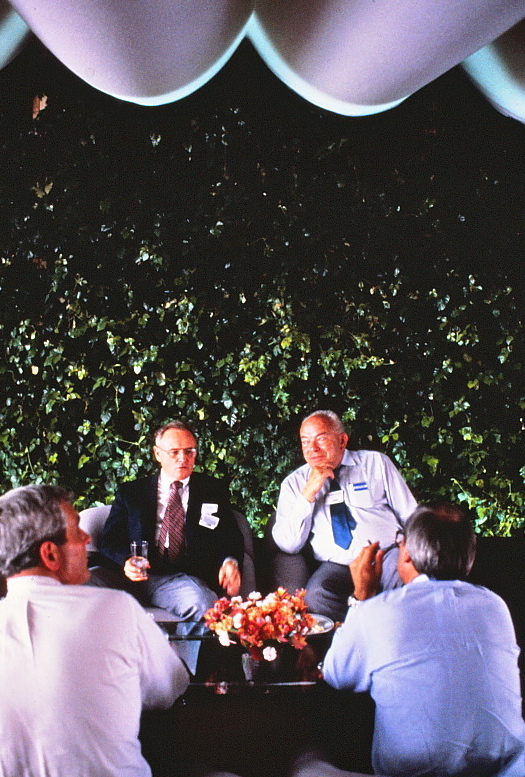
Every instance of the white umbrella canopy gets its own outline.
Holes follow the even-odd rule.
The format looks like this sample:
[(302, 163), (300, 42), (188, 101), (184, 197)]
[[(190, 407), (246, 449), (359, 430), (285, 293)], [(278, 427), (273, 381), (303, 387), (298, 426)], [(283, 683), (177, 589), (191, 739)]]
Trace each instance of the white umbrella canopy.
[(247, 34), (260, 55), (279, 78), (311, 103), (343, 115), (358, 116), (385, 111), (499, 37), (525, 17), (525, 0), (383, 0), (374, 3), (369, 0), (155, 0), (55, 0), (11, 0), (0, 0), (0, 9), (15, 9), (32, 31), (70, 69), (95, 88), (113, 96), (142, 105), (160, 105), (178, 100), (194, 92), (220, 70)]
[(308, 100), (335, 112), (347, 115), (365, 115), (385, 110), (392, 107), (457, 64), (516, 24), (525, 14), (525, 0), (383, 0), (376, 2), (364, 0), (257, 0), (255, 16), (249, 29), (250, 36), (260, 55), (282, 80)]
[(475, 84), (496, 109), (505, 115), (515, 118), (520, 121), (525, 122), (525, 21), (522, 21), (493, 42), (484, 47), (469, 57), (462, 63), (463, 67)]
[(0, 0), (0, 68), (8, 64), (19, 52), (30, 35), (30, 30), (28, 26), (14, 10), (10, 3), (5, 0)]
[(193, 92), (214, 76), (231, 56), (244, 36), (245, 26), (253, 10), (254, 0), (94, 0), (19, 0), (12, 4), (47, 48), (73, 72), (92, 86), (112, 96), (142, 105), (160, 105), (178, 100)]

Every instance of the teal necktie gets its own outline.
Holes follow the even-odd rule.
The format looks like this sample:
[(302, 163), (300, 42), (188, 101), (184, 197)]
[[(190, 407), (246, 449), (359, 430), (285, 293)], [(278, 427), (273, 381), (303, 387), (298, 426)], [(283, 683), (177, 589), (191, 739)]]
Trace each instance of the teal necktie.
[[(331, 520), (334, 539), (337, 545), (345, 549), (349, 548), (352, 538), (352, 532), (356, 525), (355, 520), (352, 515), (349, 508), (344, 501), (330, 505)], [(342, 490), (337, 478), (340, 471), (341, 467), (337, 467), (334, 471), (335, 478), (330, 481), (330, 492)]]

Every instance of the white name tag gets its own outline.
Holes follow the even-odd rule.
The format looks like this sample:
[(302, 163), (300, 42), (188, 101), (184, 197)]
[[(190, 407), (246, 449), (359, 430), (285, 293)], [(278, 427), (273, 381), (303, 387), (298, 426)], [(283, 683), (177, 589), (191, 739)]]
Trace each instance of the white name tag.
[(212, 514), (218, 510), (218, 504), (207, 503), (203, 503), (201, 509), (201, 515), (199, 525), (203, 526), (209, 529), (215, 529), (220, 521), (219, 517)]
[(343, 503), (344, 501), (344, 495), (341, 489), (337, 491), (328, 492), (325, 498), (326, 504), (329, 505)]

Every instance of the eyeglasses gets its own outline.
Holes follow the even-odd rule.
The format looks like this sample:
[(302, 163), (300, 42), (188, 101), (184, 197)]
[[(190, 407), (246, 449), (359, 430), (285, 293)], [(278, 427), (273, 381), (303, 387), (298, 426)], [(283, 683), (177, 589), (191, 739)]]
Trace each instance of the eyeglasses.
[(338, 433), (333, 432), (333, 433), (323, 432), (313, 437), (301, 437), (300, 442), (303, 450), (307, 450), (314, 445), (322, 445), (326, 444), (328, 440), (333, 439), (340, 437)]
[(385, 554), (395, 548), (398, 547), (405, 537), (405, 533), (403, 529), (397, 529), (394, 542), (385, 548), (382, 549)]
[(181, 453), (184, 458), (189, 458), (195, 456), (197, 451), (196, 447), (188, 448), (183, 448), (179, 449), (173, 448), (168, 450), (158, 446), (154, 446), (159, 450), (167, 454), (170, 458), (174, 459), (178, 458)]

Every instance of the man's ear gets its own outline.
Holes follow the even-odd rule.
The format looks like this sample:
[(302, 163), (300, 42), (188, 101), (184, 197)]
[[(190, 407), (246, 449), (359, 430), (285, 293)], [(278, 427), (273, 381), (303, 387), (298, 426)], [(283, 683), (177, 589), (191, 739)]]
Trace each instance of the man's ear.
[(406, 546), (405, 542), (400, 543), (399, 552), (399, 558), (400, 562), (404, 564), (411, 563), (411, 558)]
[(401, 580), (405, 584), (414, 579), (419, 574), (413, 565), (411, 557), (406, 547), (405, 542), (402, 542), (399, 549), (398, 566), (398, 570)]
[(47, 540), (40, 545), (39, 553), (42, 566), (46, 569), (55, 572), (60, 568), (60, 563), (58, 551), (58, 547), (54, 542)]

